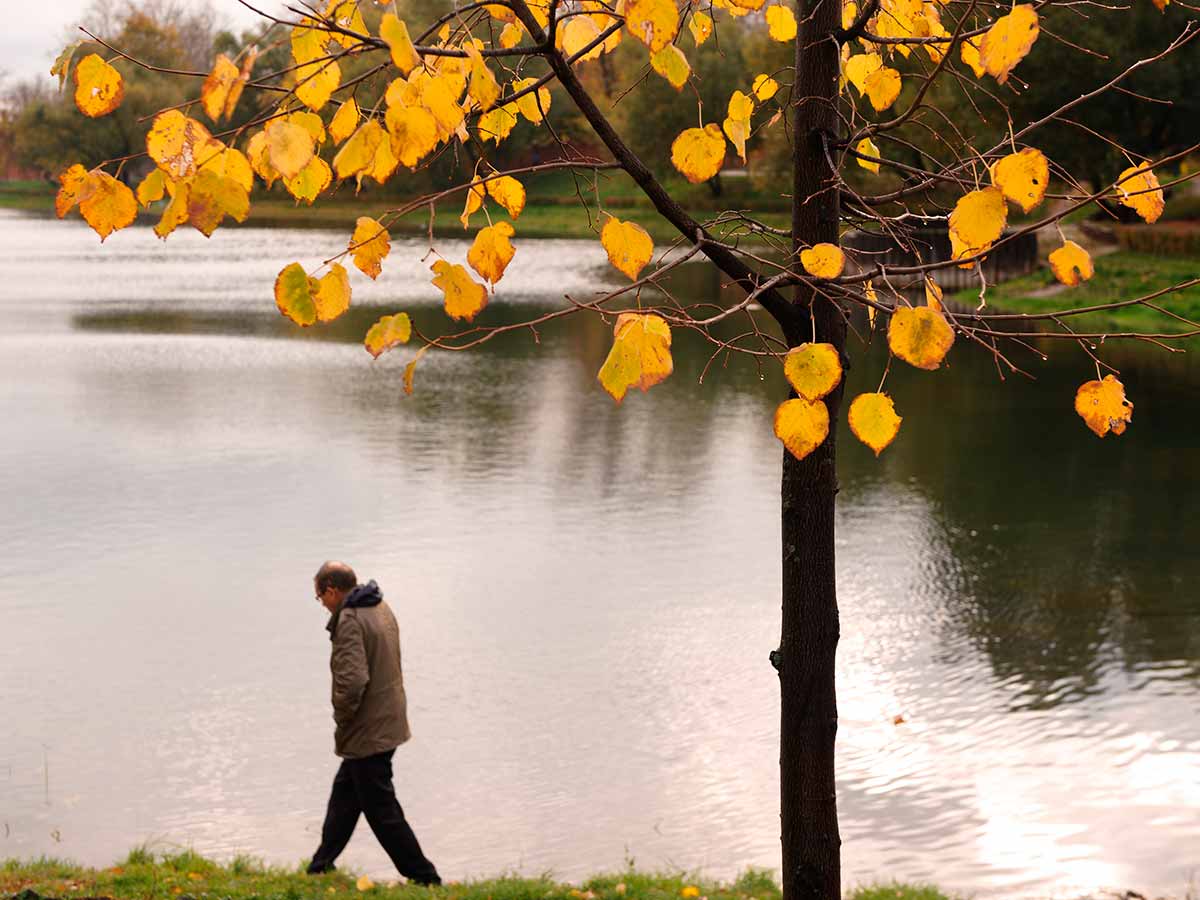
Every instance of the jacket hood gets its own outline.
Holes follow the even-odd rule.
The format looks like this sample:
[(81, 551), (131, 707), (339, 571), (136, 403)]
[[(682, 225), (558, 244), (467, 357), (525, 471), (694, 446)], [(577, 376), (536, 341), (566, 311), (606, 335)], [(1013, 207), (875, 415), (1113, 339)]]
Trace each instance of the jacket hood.
[(335, 633), (338, 621), (342, 610), (346, 608), (361, 608), (377, 606), (383, 599), (382, 591), (373, 579), (366, 584), (356, 586), (347, 594), (342, 603), (330, 618), (326, 626), (332, 640)]
[(383, 599), (382, 592), (375, 581), (371, 580), (364, 585), (358, 585), (348, 593), (343, 603), (343, 607), (350, 608), (369, 607), (378, 605)]

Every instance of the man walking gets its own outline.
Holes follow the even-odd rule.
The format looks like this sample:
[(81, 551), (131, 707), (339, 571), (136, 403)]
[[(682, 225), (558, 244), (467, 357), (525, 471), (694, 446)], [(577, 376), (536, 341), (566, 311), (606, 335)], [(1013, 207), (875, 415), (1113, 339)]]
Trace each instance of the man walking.
[(375, 581), (360, 586), (352, 569), (344, 563), (330, 561), (323, 564), (313, 580), (317, 598), (332, 615), (327, 627), (331, 637), (332, 704), (335, 723), (335, 751), (343, 760), (335, 777), (322, 830), (322, 840), (307, 870), (311, 875), (329, 871), (349, 841), (361, 812), (401, 875), (418, 884), (434, 885), (442, 883), (435, 866), (426, 858), (395, 797), (391, 762), (395, 749), (410, 738), (402, 674), (398, 624)]

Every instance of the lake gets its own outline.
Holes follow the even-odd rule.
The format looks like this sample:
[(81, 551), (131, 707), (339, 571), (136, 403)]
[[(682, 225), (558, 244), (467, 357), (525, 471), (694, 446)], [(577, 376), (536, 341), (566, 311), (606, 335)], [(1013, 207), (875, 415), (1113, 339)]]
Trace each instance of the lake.
[[(617, 407), (594, 379), (611, 341), (610, 325), (583, 318), (512, 334), (465, 355), (432, 351), (418, 364), (414, 396), (401, 391), (407, 348), (372, 361), (359, 341), (375, 317), (404, 309), (425, 329), (445, 327), (421, 239), (396, 239), (378, 284), (352, 273), (355, 307), (342, 321), (302, 331), (277, 314), (270, 290), (277, 271), (294, 259), (310, 264), (346, 246), (344, 232), (238, 228), (206, 239), (189, 229), (162, 243), (140, 226), (100, 242), (84, 224), (0, 211), (0, 498), (0, 617), (0, 857), (48, 854), (109, 866), (137, 844), (294, 864), (314, 850), (335, 761), (328, 704), (328, 640), (310, 578), (323, 559), (343, 558), (381, 585), (401, 624), (413, 740), (395, 756), (397, 793), (427, 853), (447, 878), (550, 871), (567, 880), (626, 865), (728, 878), (750, 865), (778, 869), (778, 683), (767, 657), (779, 639), (779, 446), (771, 427), (783, 380), (743, 359), (712, 365), (698, 340), (677, 334), (673, 377)], [(880, 459), (845, 432), (840, 443), (839, 797), (846, 883), (908, 878), (979, 896), (1076, 895), (1102, 887), (1181, 896), (1200, 879), (1200, 363), (1147, 346), (1105, 347), (1137, 408), (1126, 435), (1097, 440), (1072, 411), (1074, 389), (1096, 371), (1079, 347), (1056, 345), (1048, 363), (1017, 353), (1038, 378), (999, 380), (992, 360), (961, 341), (936, 374), (894, 365), (886, 384), (906, 422)], [(590, 296), (613, 278), (597, 242), (519, 240), (517, 254), (481, 321), (493, 324)], [(855, 347), (849, 390), (875, 390), (885, 363), (881, 336)], [(396, 876), (363, 822), (342, 863), (382, 879)], [(692, 298), (716, 298), (716, 275), (699, 265), (682, 272), (672, 287)], [(460, 262), (467, 243), (447, 239), (437, 249)]]

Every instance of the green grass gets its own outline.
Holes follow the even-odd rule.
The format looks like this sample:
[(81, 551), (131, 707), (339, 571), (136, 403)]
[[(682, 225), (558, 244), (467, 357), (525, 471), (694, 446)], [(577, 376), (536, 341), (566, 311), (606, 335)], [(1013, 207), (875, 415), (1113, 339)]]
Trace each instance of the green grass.
[[(988, 305), (994, 311), (1021, 313), (1042, 313), (1107, 304), (1137, 298), (1200, 276), (1200, 258), (1157, 256), (1127, 252), (1119, 252), (1094, 258), (1095, 273), (1091, 279), (1074, 288), (1064, 288), (1042, 296), (1030, 296), (1058, 284), (1049, 268), (988, 288)], [(1088, 314), (1067, 319), (1073, 329), (1080, 331), (1134, 330), (1157, 333), (1191, 331), (1191, 326), (1144, 306), (1136, 305), (1117, 310)], [(1163, 296), (1152, 302), (1188, 319), (1200, 322), (1200, 285)], [(966, 290), (953, 295), (955, 301), (973, 308), (978, 300), (977, 290)]]
[[(0, 862), (0, 895), (15, 895), (28, 890), (44, 897), (106, 897), (118, 900), (328, 900), (339, 897), (349, 900), (602, 900), (684, 900), (697, 894), (701, 900), (781, 900), (781, 890), (769, 872), (751, 868), (730, 885), (684, 874), (648, 874), (633, 870), (592, 877), (577, 885), (557, 881), (548, 875), (532, 878), (506, 876), (427, 889), (398, 883), (379, 884), (360, 891), (355, 874), (341, 871), (313, 877), (303, 874), (303, 863), (294, 868), (269, 866), (251, 857), (239, 856), (224, 866), (188, 850), (171, 854), (156, 854), (143, 847), (132, 850), (125, 860), (110, 868), (90, 869), (52, 858)], [(929, 886), (892, 883), (854, 889), (847, 893), (848, 900), (949, 900), (948, 896)]]

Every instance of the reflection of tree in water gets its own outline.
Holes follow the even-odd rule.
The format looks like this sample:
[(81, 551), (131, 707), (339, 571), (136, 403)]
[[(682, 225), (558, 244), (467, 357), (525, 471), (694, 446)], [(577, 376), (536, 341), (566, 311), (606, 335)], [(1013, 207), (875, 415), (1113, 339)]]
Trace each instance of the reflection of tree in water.
[[(1091, 363), (1078, 351), (1060, 342), (1044, 364), (1030, 354), (1016, 361), (1038, 374), (1037, 383), (1016, 376), (1001, 384), (991, 358), (961, 343), (948, 358), (954, 373), (922, 373), (897, 363), (885, 383), (905, 421), (898, 440), (877, 460), (859, 443), (845, 438), (840, 465), (844, 501), (893, 484), (924, 494), (940, 526), (945, 557), (923, 561), (922, 570), (947, 601), (951, 646), (965, 638), (986, 655), (1000, 680), (1022, 685), (1021, 706), (1055, 705), (1096, 692), (1113, 664), (1138, 673), (1160, 664), (1165, 676), (1200, 681), (1200, 559), (1193, 553), (1200, 489), (1191, 469), (1200, 433), (1195, 387), (1200, 383), (1200, 367), (1190, 359), (1143, 346), (1106, 348), (1101, 355), (1118, 368), (1136, 405), (1134, 424), (1124, 436), (1097, 440), (1077, 421), (1071, 398)], [(527, 329), (498, 338), (468, 354), (428, 354), (417, 368), (415, 396), (400, 394), (401, 367), (412, 351), (405, 347), (373, 364), (366, 359), (331, 392), (323, 364), (314, 364), (301, 391), (322, 424), (346, 421), (346, 403), (358, 411), (348, 421), (370, 435), (374, 452), (408, 459), (415, 467), (447, 466), (483, 474), (504, 465), (541, 467), (566, 499), (579, 492), (610, 497), (621, 480), (641, 480), (656, 503), (683, 502), (698, 485), (719, 478), (732, 428), (719, 418), (747, 416), (738, 428), (764, 423), (785, 388), (777, 366), (758, 367), (744, 358), (714, 361), (699, 384), (712, 347), (685, 329), (675, 331), (673, 378), (650, 395), (632, 394), (619, 411), (594, 381), (611, 341), (611, 324), (583, 317), (546, 325), (535, 338)], [(357, 306), (336, 322), (300, 331), (265, 304), (249, 313), (144, 310), (79, 315), (73, 322), (80, 329), (149, 333), (235, 335), (357, 343), (373, 321), (393, 308)], [(701, 264), (676, 271), (670, 290), (687, 303), (714, 297), (720, 285), (714, 269)], [(874, 390), (885, 365), (885, 343), (878, 334), (869, 352), (852, 345), (851, 391)], [(507, 300), (501, 291), (480, 317), (489, 324), (511, 324), (535, 309), (559, 309), (561, 300)], [(452, 324), (433, 304), (409, 309), (419, 330), (444, 334)], [(742, 439), (776, 461), (780, 451), (766, 424)], [(160, 386), (176, 411), (186, 393), (182, 372)], [(725, 338), (745, 330), (745, 322), (732, 319), (720, 324)], [(439, 453), (411, 452), (412, 442), (434, 439)]]
[[(1035, 369), (1037, 382), (1014, 378), (1001, 385), (991, 359), (962, 345), (950, 356), (956, 377), (937, 377), (894, 366), (886, 385), (906, 420), (900, 437), (877, 465), (868, 452), (844, 453), (842, 479), (851, 498), (858, 484), (885, 479), (911, 483), (928, 495), (955, 566), (927, 567), (931, 575), (950, 580), (936, 594), (952, 599), (948, 621), (987, 656), (999, 680), (1022, 685), (1021, 706), (1056, 705), (1100, 690), (1103, 677), (1113, 664), (1138, 673), (1156, 665), (1173, 664), (1176, 677), (1200, 681), (1200, 559), (1193, 553), (1200, 489), (1188, 462), (1200, 440), (1195, 367), (1151, 348), (1129, 348), (1104, 354), (1119, 369), (1136, 406), (1134, 424), (1123, 437), (1097, 440), (1081, 425), (1072, 409), (1073, 394), (1089, 362), (1065, 345)], [(885, 360), (878, 350), (853, 373), (857, 389), (872, 389)]]

